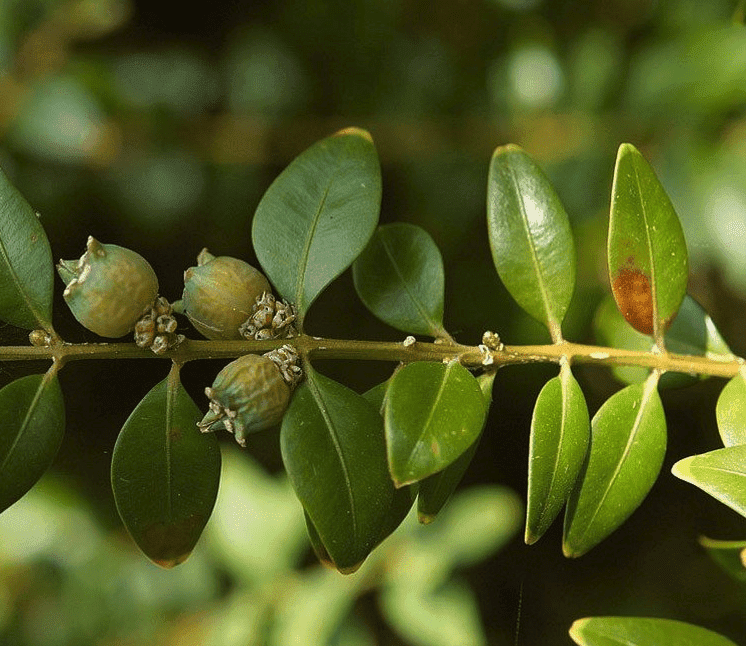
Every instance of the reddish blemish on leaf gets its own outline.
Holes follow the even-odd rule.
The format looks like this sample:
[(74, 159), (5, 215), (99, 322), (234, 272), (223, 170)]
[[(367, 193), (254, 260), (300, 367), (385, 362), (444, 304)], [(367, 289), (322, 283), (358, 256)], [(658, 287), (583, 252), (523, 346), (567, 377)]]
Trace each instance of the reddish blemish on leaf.
[(632, 268), (622, 268), (617, 274), (612, 285), (612, 289), (615, 300), (620, 311), (629, 324), (638, 331), (644, 334), (650, 335), (654, 334), (654, 311), (650, 278), (638, 269)]

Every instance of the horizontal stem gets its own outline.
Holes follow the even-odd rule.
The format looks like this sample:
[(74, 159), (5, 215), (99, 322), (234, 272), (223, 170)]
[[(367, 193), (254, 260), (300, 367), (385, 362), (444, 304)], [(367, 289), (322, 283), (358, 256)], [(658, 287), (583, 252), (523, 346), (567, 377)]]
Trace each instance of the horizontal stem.
[(735, 376), (744, 364), (743, 359), (734, 356), (712, 357), (626, 350), (565, 342), (545, 345), (503, 346), (491, 350), (483, 346), (467, 346), (454, 343), (429, 343), (412, 341), (388, 342), (330, 339), (302, 335), (292, 339), (257, 341), (222, 341), (186, 340), (177, 348), (162, 355), (157, 355), (132, 343), (73, 344), (61, 343), (46, 347), (28, 346), (0, 346), (0, 361), (35, 360), (56, 360), (61, 366), (70, 361), (93, 359), (143, 359), (166, 358), (180, 364), (195, 360), (233, 358), (250, 353), (263, 353), (287, 343), (292, 344), (300, 354), (310, 359), (318, 358), (407, 362), (418, 361), (457, 361), (469, 368), (535, 363), (559, 363), (564, 356), (569, 362), (610, 366), (635, 366), (664, 371), (716, 376), (729, 378)]

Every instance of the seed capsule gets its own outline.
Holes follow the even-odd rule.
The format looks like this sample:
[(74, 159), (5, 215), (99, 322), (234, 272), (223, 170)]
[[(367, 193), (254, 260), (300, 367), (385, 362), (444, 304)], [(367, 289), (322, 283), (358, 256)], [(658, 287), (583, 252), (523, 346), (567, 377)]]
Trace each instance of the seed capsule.
[(63, 295), (75, 318), (88, 329), (103, 337), (118, 338), (132, 331), (137, 321), (152, 304), (158, 292), (158, 280), (152, 268), (146, 260), (134, 251), (113, 244), (103, 244), (89, 236), (86, 250), (79, 260), (60, 261), (56, 269), (66, 286)]
[(182, 309), (194, 327), (209, 340), (239, 340), (243, 337), (238, 328), (252, 315), (252, 308), (256, 301), (265, 292), (271, 292), (271, 288), (267, 279), (262, 273), (244, 261), (226, 256), (215, 257), (204, 248), (198, 257), (198, 265), (187, 270), (184, 275), (185, 286), (182, 298)]
[(245, 446), (247, 434), (275, 426), (281, 421), (290, 399), (291, 389), (283, 377), (279, 366), (270, 357), (250, 354), (243, 356), (224, 367), (218, 374), (211, 387), (205, 388), (205, 393), (210, 401), (208, 412), (198, 424), (201, 431), (206, 432), (224, 429), (235, 434), (235, 439), (241, 446)]

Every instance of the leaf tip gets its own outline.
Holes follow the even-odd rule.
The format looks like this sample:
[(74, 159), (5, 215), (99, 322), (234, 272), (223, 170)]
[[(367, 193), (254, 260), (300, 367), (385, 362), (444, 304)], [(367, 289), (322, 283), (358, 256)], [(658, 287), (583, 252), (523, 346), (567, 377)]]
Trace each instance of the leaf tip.
[(373, 138), (369, 131), (358, 127), (347, 127), (335, 132), (333, 136), (356, 136), (362, 138), (366, 140), (370, 143), (373, 143)]
[(423, 525), (428, 525), (434, 522), (437, 516), (435, 514), (420, 512), (418, 512), (418, 522)]
[(585, 626), (588, 620), (585, 618), (574, 621), (571, 626), (569, 630), (569, 636), (578, 644), (582, 643), (582, 637), (581, 632)]
[(516, 144), (510, 143), (496, 147), (493, 153), (493, 159), (506, 154), (513, 153), (522, 153), (523, 149)]
[(362, 565), (364, 561), (359, 562), (354, 564), (350, 566), (345, 566), (343, 567), (337, 566), (338, 571), (343, 575), (347, 575), (354, 574)]
[(187, 552), (182, 555), (165, 559), (151, 558), (150, 560), (155, 564), (162, 568), (166, 569), (170, 569), (186, 561), (191, 554), (191, 552)]
[(676, 462), (671, 468), (671, 473), (676, 477), (682, 480), (689, 481), (691, 478), (691, 473), (690, 466), (692, 458), (691, 457), (687, 457)]

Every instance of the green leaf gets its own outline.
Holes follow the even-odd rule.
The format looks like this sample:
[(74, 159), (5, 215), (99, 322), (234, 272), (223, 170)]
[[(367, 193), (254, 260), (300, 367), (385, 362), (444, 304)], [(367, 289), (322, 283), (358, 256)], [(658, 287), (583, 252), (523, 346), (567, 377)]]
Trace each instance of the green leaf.
[(746, 541), (742, 540), (718, 540), (702, 536), (699, 538), (699, 542), (707, 551), (710, 557), (728, 574), (741, 583), (746, 583)]
[(489, 239), (494, 263), (500, 278), (512, 296), (525, 311), (548, 327), (553, 340), (561, 339), (561, 324), (569, 305), (574, 290), (576, 270), (575, 248), (568, 218), (563, 206), (546, 176), (525, 152), (516, 145), (499, 146), (494, 152), (489, 170), (487, 206)]
[(252, 236), (256, 255), (266, 274), (282, 296), (297, 306), (301, 321), (313, 301), (327, 285), (347, 268), (366, 246), (377, 225), (381, 198), (380, 166), (372, 139), (366, 131), (349, 127), (313, 145), (294, 160), (272, 183), (259, 204), (253, 221)]
[(639, 332), (654, 336), (657, 344), (662, 346), (664, 334), (676, 315), (686, 292), (688, 277), (687, 249), (681, 225), (671, 202), (651, 167), (638, 151), (630, 144), (622, 144), (618, 152), (613, 183), (608, 241), (608, 264), (612, 291), (618, 307), (626, 320)]
[(0, 488), (0, 512), (4, 511), (28, 492), (50, 466), (57, 454), (63, 437), (65, 419), (64, 402), (54, 366), (45, 375), (31, 375), (15, 380), (0, 390)]
[(677, 477), (698, 487), (743, 516), (746, 516), (746, 444), (732, 446), (697, 455), (687, 457), (675, 463), (672, 468), (672, 473)]
[(117, 509), (129, 533), (146, 556), (161, 567), (170, 568), (186, 560), (193, 549), (212, 511), (218, 491), (221, 459), (218, 442), (214, 433), (200, 433), (196, 423), (202, 418), (201, 412), (179, 382), (178, 370), (174, 366), (167, 378), (151, 389), (127, 419), (117, 439), (112, 456), (111, 481)]
[(746, 381), (740, 372), (728, 382), (721, 392), (716, 405), (716, 414), (718, 429), (724, 446), (728, 447), (746, 444)]
[(656, 480), (664, 457), (666, 445), (666, 424), (663, 408), (656, 389), (657, 374), (653, 373), (644, 384), (633, 384), (616, 393), (602, 405), (592, 420), (590, 449), (583, 469), (569, 498), (565, 518), (563, 553), (569, 557), (581, 556), (599, 543), (621, 525), (640, 504)]
[(330, 559), (342, 573), (354, 572), (380, 540), (382, 530), (392, 506), (394, 488), (387, 470), (382, 417), (375, 408), (359, 394), (307, 367), (306, 380), (297, 389), (283, 420), (280, 437), (283, 460), (292, 485)]
[(405, 366), (394, 374), (387, 392), (384, 415), (389, 469), (397, 486), (413, 483), (441, 470), (453, 462), (474, 443), (482, 428), (486, 412), (485, 400), (478, 382), (468, 370), (456, 362), (446, 364), (431, 362), (415, 362)]
[[(419, 483), (418, 506), (418, 521), (423, 524), (429, 524), (434, 521), (461, 481), (477, 450), (482, 433), (487, 420), (487, 411), (486, 411), (482, 430), (470, 447), (453, 462), (440, 471), (426, 478)], [(477, 377), (485, 402), (486, 408), (488, 409), (492, 399), (492, 388), (496, 372), (488, 372)]]
[(580, 646), (737, 646), (734, 642), (716, 633), (694, 625), (674, 620), (636, 617), (593, 617), (576, 620), (569, 630), (572, 639)]
[(550, 380), (542, 389), (536, 402), (532, 418), (529, 457), (527, 510), (525, 542), (531, 544), (537, 541), (547, 530), (565, 504), (583, 465), (589, 443), (590, 429), (590, 420), (584, 396), (567, 363), (562, 363), (560, 375)]
[(53, 265), (51, 252), (45, 232), (36, 214), (28, 203), (9, 181), (4, 173), (0, 170), (0, 319), (18, 327), (31, 330), (40, 328), (52, 333)]
[[(686, 295), (677, 315), (664, 337), (666, 347), (670, 352), (722, 359), (733, 357), (731, 352), (708, 314), (691, 296)], [(621, 349), (651, 352), (655, 346), (650, 337), (635, 330), (627, 323), (617, 307), (612, 296), (603, 298), (596, 312), (593, 324), (597, 340), (604, 345)], [(615, 377), (624, 383), (635, 383), (643, 381), (648, 377), (650, 370), (646, 368), (630, 366), (620, 366), (612, 368)], [(658, 387), (679, 387), (697, 382), (698, 377), (680, 373), (669, 372), (662, 375)]]
[(396, 223), (379, 227), (366, 248), (352, 266), (355, 289), (362, 301), (371, 312), (389, 325), (405, 332), (440, 337), (447, 335), (443, 327), (444, 273), (442, 258), (439, 249), (427, 232), (417, 226), (404, 223)]

